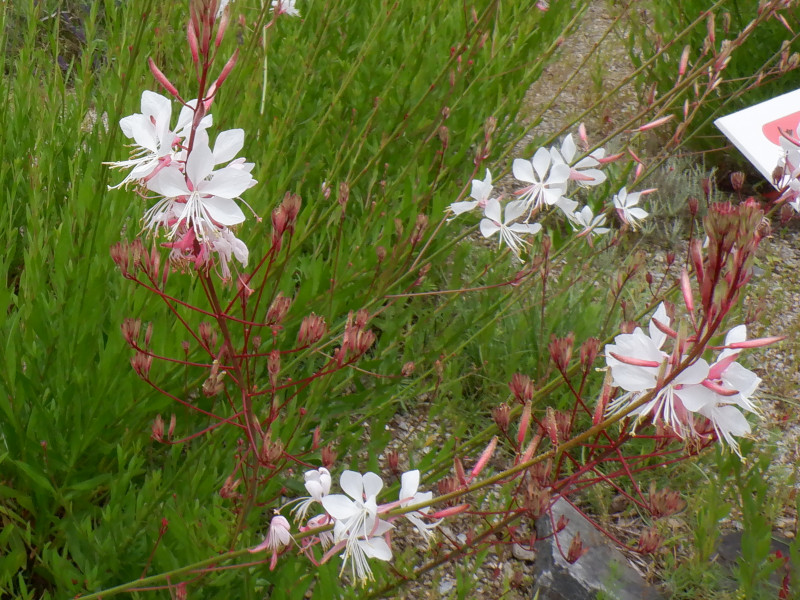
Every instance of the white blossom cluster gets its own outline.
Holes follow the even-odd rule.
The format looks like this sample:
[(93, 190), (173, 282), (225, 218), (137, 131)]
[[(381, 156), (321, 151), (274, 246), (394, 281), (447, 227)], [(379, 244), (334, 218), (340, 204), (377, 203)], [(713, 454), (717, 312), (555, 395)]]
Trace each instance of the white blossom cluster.
[[(499, 233), (501, 246), (504, 242), (518, 259), (526, 241), (521, 237), (526, 234), (534, 235), (542, 229), (541, 224), (533, 221), (543, 210), (554, 207), (560, 210), (567, 218), (580, 236), (591, 237), (609, 232), (604, 214), (595, 215), (591, 207), (587, 205), (579, 209), (579, 203), (568, 195), (569, 182), (574, 181), (581, 187), (596, 186), (606, 181), (606, 175), (600, 168), (605, 158), (605, 150), (600, 148), (579, 159), (576, 145), (571, 134), (565, 137), (560, 147), (539, 148), (530, 160), (516, 158), (513, 162), (512, 171), (515, 178), (526, 185), (513, 194), (519, 198), (506, 203), (504, 210), (501, 203), (502, 197), (492, 197), (492, 175), (487, 168), (484, 180), (472, 180), (471, 200), (452, 203), (449, 207), (454, 216), (479, 208), (484, 214), (479, 226), (482, 235), (487, 238)], [(629, 193), (624, 186), (612, 199), (617, 213), (622, 221), (635, 229), (641, 220), (649, 214), (637, 205), (643, 192)]]
[[(401, 475), (401, 487), (397, 501), (381, 505), (377, 504), (377, 498), (385, 483), (377, 474), (370, 472), (363, 474), (345, 469), (340, 478), (340, 486), (344, 494), (331, 494), (332, 477), (327, 468), (322, 468), (305, 472), (305, 487), (310, 496), (291, 501), (287, 505), (295, 504), (291, 512), (300, 525), (299, 532), (307, 532), (330, 526), (327, 530), (304, 537), (298, 545), (313, 559), (311, 548), (318, 544), (326, 552), (321, 562), (325, 562), (334, 555), (342, 551), (342, 573), (349, 564), (353, 582), (365, 582), (373, 579), (368, 559), (391, 561), (390, 531), (395, 527), (391, 522), (395, 517), (380, 518), (390, 510), (430, 501), (433, 497), (433, 492), (418, 492), (420, 474), (417, 469)], [(272, 553), (272, 568), (276, 565), (278, 555), (292, 540), (290, 522), (283, 516), (277, 513), (272, 519), (264, 542), (250, 551), (254, 553), (266, 550)], [(429, 507), (409, 512), (404, 514), (427, 542), (433, 534), (432, 530), (441, 522), (425, 522), (432, 517)], [(310, 518), (306, 516), (314, 505), (321, 505), (322, 512)]]
[(720, 441), (727, 442), (734, 451), (739, 453), (739, 447), (735, 437), (750, 434), (751, 428), (741, 410), (758, 414), (753, 396), (761, 380), (751, 371), (736, 362), (742, 349), (758, 342), (746, 342), (747, 334), (745, 325), (736, 326), (729, 331), (722, 348), (712, 365), (700, 357), (674, 376), (685, 357), (676, 346), (671, 354), (662, 349), (669, 338), (674, 339), (675, 335), (663, 302), (651, 318), (648, 333), (637, 327), (633, 333), (616, 336), (614, 343), (605, 347), (606, 362), (610, 369), (614, 385), (625, 392), (609, 404), (606, 414), (617, 414), (627, 410), (648, 392), (655, 391), (650, 400), (631, 412), (641, 419), (650, 418), (653, 422), (665, 424), (681, 437), (697, 436), (699, 427), (708, 420)]
[(168, 98), (147, 90), (141, 97), (141, 112), (120, 119), (120, 126), (125, 136), (133, 140), (131, 159), (110, 163), (111, 167), (130, 168), (129, 173), (115, 188), (133, 183), (141, 189), (155, 194), (156, 202), (142, 216), (143, 229), (152, 234), (163, 233), (167, 239), (164, 246), (172, 249), (170, 260), (189, 260), (199, 267), (210, 264), (212, 252), (216, 254), (221, 276), (226, 280), (231, 276), (229, 264), (232, 257), (246, 267), (249, 249), (235, 236), (231, 228), (243, 222), (245, 215), (235, 200), (245, 191), (257, 183), (251, 175), (254, 165), (243, 158), (235, 158), (244, 145), (244, 131), (238, 128), (218, 133), (212, 148), (207, 130), (213, 123), (212, 114), (206, 114), (196, 123), (197, 100), (188, 101), (181, 109), (176, 125), (171, 127), (172, 103)]

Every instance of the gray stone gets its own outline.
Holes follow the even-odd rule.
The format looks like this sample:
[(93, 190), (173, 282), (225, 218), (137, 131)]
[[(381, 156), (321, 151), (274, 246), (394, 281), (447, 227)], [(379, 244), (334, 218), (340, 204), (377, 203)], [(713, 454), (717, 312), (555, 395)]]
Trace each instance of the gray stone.
[(605, 600), (662, 600), (666, 597), (652, 586), (648, 585), (638, 572), (631, 567), (626, 558), (616, 546), (565, 500), (559, 499), (553, 507), (553, 521), (557, 523), (562, 515), (568, 520), (566, 527), (558, 533), (558, 543), (566, 554), (575, 535), (579, 533), (584, 546), (589, 550), (573, 564), (569, 564), (562, 556), (551, 533), (551, 522), (548, 515), (537, 520), (537, 531), (541, 537), (550, 536), (539, 540), (535, 546), (536, 558), (534, 565), (534, 599), (538, 596), (538, 600), (595, 600), (600, 593)]

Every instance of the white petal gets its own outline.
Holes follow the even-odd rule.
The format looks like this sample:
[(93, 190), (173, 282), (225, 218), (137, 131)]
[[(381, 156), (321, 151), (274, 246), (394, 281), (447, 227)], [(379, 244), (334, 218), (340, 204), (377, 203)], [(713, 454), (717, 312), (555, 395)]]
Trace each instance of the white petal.
[(499, 200), (493, 198), (488, 201), (484, 209), (484, 215), (489, 219), (498, 223), (502, 222), (501, 221), (501, 209)]
[(663, 325), (669, 327), (670, 323), (670, 320), (667, 314), (665, 305), (661, 303), (654, 314), (649, 325), (650, 338), (655, 342), (656, 347), (661, 348), (661, 347), (666, 339), (666, 334), (661, 331), (655, 324), (654, 321), (656, 320)]
[(672, 385), (679, 385), (698, 384), (705, 380), (709, 372), (709, 364), (703, 359), (698, 359), (696, 362), (689, 366), (683, 371), (673, 380)]
[(563, 140), (560, 152), (566, 162), (567, 163), (571, 163), (576, 153), (577, 149), (571, 134), (568, 134)]
[(522, 201), (511, 201), (506, 205), (505, 210), (505, 216), (504, 223), (507, 224), (514, 221), (521, 216), (525, 211), (526, 207), (526, 203)]
[(328, 513), (339, 522), (346, 520), (361, 511), (350, 498), (341, 494), (332, 494), (325, 496), (322, 500), (323, 506)]
[(208, 145), (208, 136), (206, 132), (202, 130), (198, 130), (195, 135), (192, 150), (187, 159), (185, 167), (188, 177), (196, 189), (198, 189), (207, 176), (212, 173), (214, 165), (213, 155)]
[(214, 160), (216, 164), (226, 163), (234, 158), (242, 148), (244, 143), (244, 129), (233, 129), (222, 132), (217, 136), (213, 150)]
[(537, 181), (544, 181), (547, 175), (548, 168), (550, 167), (551, 161), (551, 156), (548, 150), (542, 147), (538, 149), (531, 161), (532, 165), (538, 176)]
[(246, 217), (237, 203), (232, 200), (226, 198), (214, 196), (210, 198), (203, 198), (201, 202), (204, 208), (212, 219), (218, 223), (225, 226), (232, 226), (243, 222)]
[(478, 201), (485, 201), (489, 196), (493, 190), (492, 179), (490, 171), (486, 168), (486, 176), (483, 181), (477, 180), (472, 180), (471, 197)]
[(365, 495), (369, 498), (374, 498), (381, 490), (384, 484), (381, 478), (376, 474), (372, 472), (366, 472), (363, 477), (363, 486)]
[(392, 553), (391, 549), (384, 539), (379, 537), (369, 539), (369, 541), (359, 540), (359, 545), (368, 557), (386, 561), (390, 561), (392, 557)]
[(478, 206), (478, 201), (463, 201), (461, 202), (456, 202), (451, 204), (449, 208), (455, 216), (471, 210)]
[(363, 479), (361, 474), (355, 471), (345, 470), (340, 477), (340, 486), (344, 492), (353, 498), (359, 501), (363, 501)]
[(167, 98), (157, 93), (147, 90), (142, 92), (141, 103), (141, 109), (143, 114), (147, 116), (152, 116), (156, 117), (166, 115), (168, 121), (171, 114), (171, 101)]
[(419, 485), (420, 477), (419, 469), (404, 473), (401, 477), (401, 488), (399, 494), (399, 498), (401, 501), (406, 499), (413, 498), (417, 491)]
[(251, 186), (254, 180), (249, 173), (240, 169), (226, 167), (215, 172), (210, 180), (200, 182), (196, 187), (204, 194), (214, 195), (229, 198), (234, 198), (239, 196)]
[(720, 400), (721, 396), (702, 385), (692, 385), (677, 391), (678, 394), (685, 408), (692, 412), (702, 412), (704, 408), (714, 405)]
[(480, 230), (482, 234), (485, 238), (489, 238), (500, 230), (500, 226), (492, 220), (488, 219), (482, 219), (480, 222)]
[(160, 171), (151, 179), (147, 183), (147, 187), (152, 191), (162, 195), (168, 198), (172, 198), (190, 194), (186, 184), (185, 178), (176, 165), (174, 166), (170, 165)]
[(547, 179), (548, 185), (552, 187), (559, 184), (565, 184), (569, 178), (572, 169), (567, 164), (557, 164), (553, 166)]
[(527, 183), (535, 183), (538, 181), (534, 174), (532, 165), (530, 161), (522, 159), (514, 159), (512, 166), (512, 171), (515, 178), (520, 181)]

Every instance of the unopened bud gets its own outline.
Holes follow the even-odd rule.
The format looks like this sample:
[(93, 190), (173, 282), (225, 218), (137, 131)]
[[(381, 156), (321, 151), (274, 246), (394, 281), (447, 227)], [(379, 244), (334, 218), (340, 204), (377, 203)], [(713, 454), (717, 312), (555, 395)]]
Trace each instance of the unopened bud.
[(444, 149), (447, 149), (449, 145), (449, 129), (443, 125), (438, 128), (438, 136), (441, 142)]
[(151, 427), (151, 439), (162, 443), (164, 434), (164, 422), (160, 414), (155, 418)]
[(214, 359), (209, 376), (203, 383), (202, 388), (203, 393), (208, 397), (212, 397), (221, 393), (224, 388), (224, 384), (223, 380), (225, 375), (224, 371), (220, 372), (219, 367), (219, 361)]
[(132, 366), (137, 374), (145, 380), (148, 378), (149, 372), (152, 365), (152, 356), (142, 353), (144, 352), (137, 351), (135, 355), (130, 360)]
[(412, 360), (404, 364), (401, 370), (401, 375), (407, 378), (412, 376), (415, 370), (415, 364)]
[(121, 326), (123, 337), (129, 345), (135, 345), (138, 340), (140, 332), (141, 322), (139, 319), (135, 319), (125, 318)]
[(510, 407), (506, 404), (502, 404), (492, 409), (492, 416), (495, 423), (500, 431), (505, 434), (507, 433), (510, 422)]
[(271, 385), (273, 388), (277, 387), (277, 379), (280, 372), (281, 364), (281, 356), (279, 350), (275, 349), (270, 352), (267, 362), (267, 368)]
[(330, 470), (333, 469), (337, 457), (337, 453), (332, 444), (328, 444), (322, 448), (321, 456), (322, 460), (323, 466)]
[[(437, 487), (438, 495), (442, 496), (454, 493), (460, 489), (460, 486), (456, 477), (452, 476), (448, 476), (441, 479), (437, 482)], [(447, 502), (452, 505), (454, 500)]]
[(180, 582), (175, 589), (175, 600), (187, 600), (188, 596), (188, 584), (185, 582)]
[(738, 171), (730, 173), (730, 178), (731, 184), (733, 188), (737, 192), (741, 190), (744, 184), (745, 180), (745, 175), (742, 171)]
[(201, 322), (199, 325), (199, 334), (201, 339), (208, 348), (216, 348), (216, 332), (212, 328), (211, 324), (207, 322)]
[(386, 461), (388, 468), (394, 475), (398, 475), (400, 473), (399, 462), (399, 455), (396, 450), (392, 449), (386, 453)]
[(581, 540), (580, 532), (575, 534), (570, 545), (566, 558), (569, 563), (573, 564), (589, 550), (588, 547), (584, 546)]
[(378, 261), (381, 262), (385, 259), (386, 255), (386, 249), (382, 246), (378, 246), (376, 249), (376, 253)]
[(421, 240), (427, 227), (428, 223), (428, 217), (423, 214), (418, 214), (415, 225), (409, 238), (409, 241), (412, 246), (416, 246)]
[(522, 404), (532, 399), (534, 390), (533, 381), (526, 375), (519, 373), (515, 373), (512, 377), (509, 387), (515, 398)]
[(177, 418), (176, 420), (176, 415), (173, 413), (170, 418), (170, 421), (167, 433), (168, 439), (172, 439), (176, 426)]
[(779, 186), (783, 180), (785, 172), (783, 166), (779, 165), (772, 171), (772, 181), (774, 185)]
[(293, 300), (283, 295), (282, 292), (278, 292), (278, 293), (267, 312), (266, 321), (266, 325), (273, 326), (279, 325), (283, 321), (291, 306)]
[(572, 354), (574, 341), (574, 333), (570, 332), (565, 338), (558, 338), (553, 335), (548, 348), (551, 358), (558, 368), (562, 373), (568, 370)]
[(262, 444), (258, 457), (261, 464), (266, 466), (270, 465), (274, 465), (283, 457), (284, 449), (282, 442), (280, 440), (272, 441), (271, 435), (268, 431), (263, 437)]
[(349, 200), (349, 196), (350, 190), (349, 186), (346, 182), (342, 182), (339, 187), (338, 202), (344, 214), (347, 204)]
[(327, 327), (324, 318), (313, 313), (303, 319), (298, 335), (298, 344), (301, 346), (307, 346), (317, 343), (327, 332)]
[(657, 550), (661, 546), (663, 539), (661, 535), (659, 535), (657, 528), (653, 526), (643, 531), (640, 536), (637, 546), (638, 553), (647, 554), (651, 554)]
[(580, 354), (580, 360), (584, 370), (588, 370), (594, 362), (599, 352), (600, 340), (591, 336), (581, 345)]

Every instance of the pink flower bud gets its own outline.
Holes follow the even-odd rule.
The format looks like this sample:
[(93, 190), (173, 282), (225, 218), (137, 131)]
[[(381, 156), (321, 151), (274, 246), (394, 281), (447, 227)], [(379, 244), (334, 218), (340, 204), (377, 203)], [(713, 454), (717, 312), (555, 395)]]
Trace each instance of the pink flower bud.
[(304, 318), (301, 324), (298, 336), (298, 344), (303, 347), (314, 344), (320, 340), (327, 332), (327, 327), (324, 318), (313, 313)]
[(132, 366), (136, 373), (143, 379), (147, 380), (148, 378), (150, 369), (152, 365), (152, 356), (151, 356), (138, 351), (130, 360)]
[(158, 68), (152, 58), (148, 58), (148, 64), (152, 73), (155, 78), (165, 89), (169, 93), (176, 98), (180, 100), (180, 96), (176, 88)]
[(281, 364), (281, 359), (280, 350), (274, 349), (269, 354), (267, 362), (267, 368), (271, 385), (273, 388), (277, 387), (277, 379), (280, 372)]
[(467, 482), (468, 483), (478, 476), (493, 455), (497, 445), (498, 437), (494, 436), (481, 455), (478, 461), (472, 470)]
[(680, 59), (678, 73), (679, 73), (679, 77), (683, 77), (686, 71), (688, 64), (690, 50), (690, 46), (686, 45), (684, 48)]
[(526, 401), (520, 421), (519, 430), (517, 436), (517, 444), (519, 448), (521, 448), (527, 433), (530, 423), (532, 406), (530, 401)]
[(461, 504), (456, 506), (455, 506), (444, 509), (430, 514), (430, 518), (435, 519), (440, 519), (449, 517), (457, 515), (462, 513), (468, 510), (470, 506), (469, 504)]
[(502, 404), (492, 409), (492, 417), (499, 430), (504, 433), (507, 433), (510, 422), (510, 407), (506, 404)]
[(663, 540), (663, 539), (659, 534), (656, 527), (654, 526), (643, 531), (640, 536), (637, 546), (638, 553), (647, 554), (651, 554), (659, 548)]
[(162, 442), (164, 433), (164, 422), (160, 414), (155, 418), (151, 427), (151, 439), (152, 439), (158, 442)]
[(218, 78), (214, 83), (215, 88), (219, 89), (234, 67), (238, 58), (239, 50), (238, 47), (231, 57), (227, 62), (223, 68)]
[(125, 318), (121, 327), (123, 336), (127, 343), (132, 346), (136, 344), (138, 340), (140, 332), (141, 322), (139, 319), (133, 319)]
[(526, 375), (519, 373), (515, 373), (509, 385), (510, 390), (518, 401), (523, 404), (532, 399), (534, 390), (533, 381)]
[(589, 548), (583, 545), (579, 531), (573, 538), (568, 551), (566, 559), (570, 564), (574, 564), (578, 559), (588, 552)]
[(280, 325), (288, 313), (293, 300), (283, 295), (282, 292), (278, 292), (270, 307), (267, 312), (266, 320), (266, 324), (270, 326)]
[(332, 444), (327, 444), (329, 445), (324, 446), (321, 453), (322, 462), (325, 467), (330, 470), (334, 467), (337, 456), (337, 452)]

